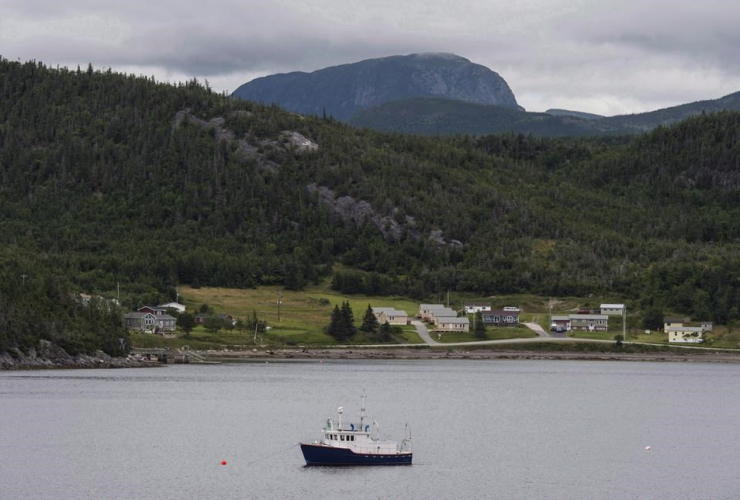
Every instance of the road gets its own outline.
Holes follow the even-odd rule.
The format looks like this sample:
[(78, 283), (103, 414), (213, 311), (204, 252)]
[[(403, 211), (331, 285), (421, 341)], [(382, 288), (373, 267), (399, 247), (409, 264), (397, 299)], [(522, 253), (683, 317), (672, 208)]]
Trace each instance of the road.
[(417, 332), (421, 338), (426, 344), (431, 345), (441, 345), (441, 343), (433, 339), (429, 333), (429, 332), (425, 325), (421, 321), (415, 320), (411, 321), (412, 325), (416, 327)]

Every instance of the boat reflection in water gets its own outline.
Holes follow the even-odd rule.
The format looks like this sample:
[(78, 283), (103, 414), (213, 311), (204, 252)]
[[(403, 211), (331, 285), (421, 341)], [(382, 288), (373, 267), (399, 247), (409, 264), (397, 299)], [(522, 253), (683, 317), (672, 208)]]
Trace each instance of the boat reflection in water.
[(363, 392), (359, 424), (342, 422), (343, 407), (338, 407), (338, 420), (328, 419), (325, 427), (322, 432), (324, 436), (322, 440), (311, 443), (301, 443), (301, 448), (307, 465), (312, 466), (318, 465), (333, 466), (356, 465), (410, 465), (412, 461), (411, 440), (410, 431), (406, 425), (406, 435), (400, 445), (395, 441), (386, 441), (380, 440), (380, 432), (378, 423), (374, 420), (371, 425), (365, 423), (365, 396)]

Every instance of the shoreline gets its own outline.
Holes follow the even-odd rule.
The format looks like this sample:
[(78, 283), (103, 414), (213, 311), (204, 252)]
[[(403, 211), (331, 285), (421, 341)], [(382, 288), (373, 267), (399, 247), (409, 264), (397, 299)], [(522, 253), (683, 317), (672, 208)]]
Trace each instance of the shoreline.
[(451, 351), (425, 348), (336, 348), (294, 349), (273, 349), (242, 351), (199, 351), (206, 359), (223, 363), (233, 362), (270, 361), (375, 360), (429, 360), (452, 359), (489, 360), (521, 360), (525, 359), (544, 360), (623, 361), (740, 363), (740, 353), (718, 351), (710, 352), (602, 352), (554, 351), (519, 349), (513, 350), (487, 349), (483, 348), (471, 349), (458, 348)]
[(63, 349), (47, 341), (41, 340), (38, 350), (30, 347), (27, 355), (17, 348), (13, 348), (5, 352), (0, 352), (0, 371), (9, 371), (47, 369), (76, 369), (115, 368), (139, 368), (160, 366), (160, 363), (133, 359), (129, 357), (112, 357), (101, 351), (97, 351), (94, 355), (82, 354), (72, 356)]

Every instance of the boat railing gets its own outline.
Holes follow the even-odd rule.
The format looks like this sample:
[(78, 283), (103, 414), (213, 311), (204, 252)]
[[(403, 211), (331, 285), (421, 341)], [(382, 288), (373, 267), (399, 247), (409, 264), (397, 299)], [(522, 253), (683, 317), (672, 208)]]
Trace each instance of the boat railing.
[(360, 429), (360, 424), (354, 423), (350, 423), (342, 422), (341, 429), (335, 421), (332, 426), (326, 428), (326, 431), (343, 432), (363, 432), (370, 433), (370, 424), (364, 424), (365, 429)]

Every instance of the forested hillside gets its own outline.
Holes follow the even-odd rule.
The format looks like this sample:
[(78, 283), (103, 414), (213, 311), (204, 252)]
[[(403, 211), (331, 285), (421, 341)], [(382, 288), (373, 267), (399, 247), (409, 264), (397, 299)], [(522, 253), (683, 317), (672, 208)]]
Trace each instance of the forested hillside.
[(552, 295), (622, 294), (640, 301), (640, 305), (667, 307), (723, 322), (737, 317), (740, 300), (740, 114), (707, 115), (637, 138), (543, 139), (520, 135), (436, 138), (384, 134), (352, 128), (329, 119), (310, 118), (213, 93), (196, 82), (173, 86), (109, 71), (50, 69), (38, 64), (0, 61), (0, 268), (11, 281), (27, 274), (27, 286), (40, 286), (53, 276), (72, 291), (111, 294), (119, 281), (128, 306), (166, 294), (177, 284), (243, 287), (278, 283), (294, 289), (330, 276), (336, 263), (365, 273), (380, 293), (398, 293), (424, 299), (449, 288), (479, 294), (528, 292)]

